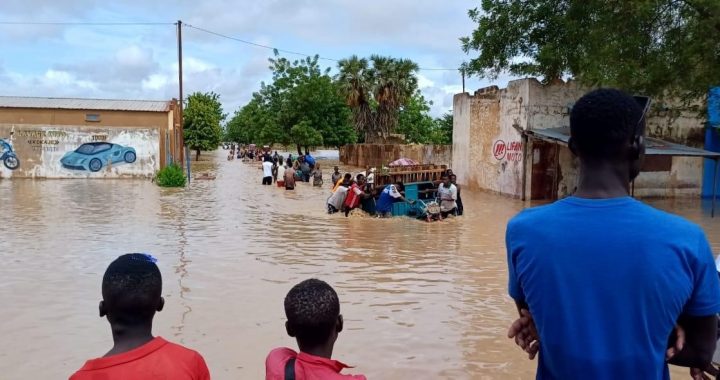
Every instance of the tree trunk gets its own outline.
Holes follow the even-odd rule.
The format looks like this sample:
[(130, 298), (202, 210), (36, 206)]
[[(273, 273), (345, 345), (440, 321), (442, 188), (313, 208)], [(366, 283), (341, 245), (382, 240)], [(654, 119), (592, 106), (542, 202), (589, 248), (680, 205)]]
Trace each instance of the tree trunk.
[(297, 150), (299, 156), (303, 155), (302, 150), (302, 148), (300, 144), (296, 144)]
[(201, 154), (201, 150), (200, 149), (196, 149), (196, 161), (200, 161), (199, 160)]

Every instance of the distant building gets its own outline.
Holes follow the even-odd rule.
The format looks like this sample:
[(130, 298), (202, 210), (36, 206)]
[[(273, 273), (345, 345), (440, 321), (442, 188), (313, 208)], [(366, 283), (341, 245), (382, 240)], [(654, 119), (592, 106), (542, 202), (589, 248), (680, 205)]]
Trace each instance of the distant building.
[[(494, 86), (481, 89), (472, 94), (465, 93), (455, 94), (452, 157), (452, 168), (461, 184), (473, 188), (484, 189), (522, 199), (556, 199), (572, 194), (576, 188), (578, 165), (566, 144), (569, 134), (569, 115), (574, 104), (588, 89), (580, 86), (575, 82), (560, 82), (544, 85), (534, 78), (511, 81), (504, 90)], [(711, 181), (716, 167), (712, 162), (703, 168), (703, 156), (719, 161), (720, 153), (704, 150), (706, 121), (696, 109), (670, 104), (656, 104), (647, 121), (647, 154), (644, 166), (634, 185), (634, 193), (639, 196), (700, 196), (703, 184), (703, 169), (706, 173), (706, 182)]]
[(20, 177), (41, 178), (101, 178), (152, 177), (156, 171), (172, 162), (182, 162), (183, 156), (182, 128), (179, 122), (178, 100), (158, 101), (52, 98), (20, 97), (0, 96), (0, 138), (10, 142), (20, 163), (19, 167), (13, 170), (0, 163), (0, 178)]

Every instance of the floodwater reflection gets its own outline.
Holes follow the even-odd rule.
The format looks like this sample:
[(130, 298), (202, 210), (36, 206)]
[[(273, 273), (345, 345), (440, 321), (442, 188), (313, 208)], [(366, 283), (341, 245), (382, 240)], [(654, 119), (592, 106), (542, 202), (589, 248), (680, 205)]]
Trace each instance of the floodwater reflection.
[[(347, 327), (336, 344), (335, 356), (373, 379), (532, 379), (535, 366), (504, 335), (516, 312), (506, 293), (504, 231), (507, 220), (524, 207), (522, 202), (484, 193), (462, 191), (467, 216), (433, 224), (405, 219), (376, 220), (324, 214), (329, 185), (321, 189), (301, 184), (295, 192), (260, 186), (261, 172), (257, 166), (226, 160), (222, 151), (202, 167), (216, 174), (215, 181), (193, 181), (187, 190), (161, 189), (146, 181), (116, 180), (88, 181), (0, 181), (0, 205), (4, 219), (0, 251), (0, 299), (3, 305), (0, 335), (0, 374), (7, 379), (64, 379), (87, 359), (105, 353), (112, 343), (107, 323), (97, 316), (101, 276), (110, 261), (124, 252), (148, 252), (158, 257), (164, 280), (165, 310), (156, 316), (155, 333), (195, 348), (205, 356), (214, 379), (262, 379), (265, 355), (272, 347), (295, 344), (284, 332), (283, 297), (292, 285), (311, 276), (330, 282), (339, 292)], [(716, 252), (720, 252), (720, 218), (711, 220), (695, 199), (651, 201), (658, 207), (680, 213), (703, 226)], [(333, 165), (321, 160), (327, 178)]]

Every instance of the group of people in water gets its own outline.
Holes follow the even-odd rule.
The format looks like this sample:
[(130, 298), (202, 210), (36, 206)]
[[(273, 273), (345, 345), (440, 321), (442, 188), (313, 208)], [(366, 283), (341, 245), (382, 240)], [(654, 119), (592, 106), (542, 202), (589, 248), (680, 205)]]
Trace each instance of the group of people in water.
[(294, 190), (297, 182), (312, 182), (313, 186), (320, 187), (323, 183), (323, 174), (319, 164), (309, 153), (295, 157), (291, 153), (286, 159), (276, 152), (272, 155), (267, 152), (261, 155), (263, 176), (262, 185), (276, 185), (287, 190)]
[(262, 174), (263, 172), (261, 184), (271, 186), (274, 184), (286, 190), (294, 190), (297, 182), (312, 182), (313, 186), (320, 187), (323, 185), (323, 174), (321, 169), (315, 158), (308, 152), (294, 157), (291, 152), (286, 159), (276, 151), (272, 155), (268, 146), (264, 146), (262, 150), (258, 151), (254, 149), (245, 148), (238, 145), (236, 150), (236, 144), (228, 144), (228, 160), (241, 159), (244, 161), (261, 161)]
[[(336, 165), (330, 177), (331, 193), (326, 202), (327, 214), (344, 213), (346, 217), (355, 209), (362, 210), (365, 214), (382, 218), (392, 217), (393, 203), (400, 202), (416, 203), (416, 199), (406, 199), (404, 195), (405, 184), (399, 182), (380, 186), (376, 185), (376, 168), (369, 167), (355, 174), (347, 172), (342, 174)], [(270, 186), (274, 184), (287, 190), (294, 190), (298, 182), (312, 182), (313, 187), (322, 187), (324, 183), (323, 173), (317, 160), (309, 153), (293, 157), (291, 152), (286, 159), (276, 151), (272, 154), (267, 146), (260, 152), (250, 151), (231, 145), (228, 159), (234, 159), (236, 151), (239, 159), (262, 161), (262, 185)], [(460, 190), (456, 176), (451, 169), (447, 169), (438, 180), (432, 181), (433, 189), (427, 190), (434, 194), (432, 203), (438, 212), (427, 212), (430, 220), (436, 220), (462, 215), (464, 211)], [(433, 210), (431, 205), (428, 209)]]
[[(331, 214), (342, 212), (347, 217), (354, 209), (359, 209), (370, 215), (385, 218), (393, 216), (393, 204), (397, 202), (406, 202), (413, 204), (418, 200), (405, 198), (405, 184), (401, 182), (376, 187), (375, 179), (376, 169), (368, 167), (366, 171), (358, 173), (354, 176), (350, 173), (341, 174), (337, 165), (332, 175), (332, 193), (326, 202), (327, 212)], [(451, 215), (458, 216), (463, 214), (464, 210), (456, 175), (449, 169), (442, 174), (439, 181), (432, 181), (433, 188), (424, 191), (436, 194), (431, 203), (437, 205), (437, 212), (425, 210), (419, 217), (428, 217), (436, 219), (443, 219)]]

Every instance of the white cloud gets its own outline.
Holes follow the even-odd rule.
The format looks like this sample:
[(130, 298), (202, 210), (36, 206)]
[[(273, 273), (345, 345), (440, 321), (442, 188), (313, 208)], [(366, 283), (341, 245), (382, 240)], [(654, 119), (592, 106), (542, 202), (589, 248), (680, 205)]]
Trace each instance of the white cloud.
[(435, 86), (435, 82), (434, 82), (421, 73), (417, 75), (418, 79), (418, 87), (421, 89), (434, 87)]
[(50, 85), (67, 85), (71, 84), (73, 79), (71, 75), (67, 72), (63, 71), (53, 70), (52, 69), (45, 72), (43, 79), (45, 84)]
[(143, 49), (135, 45), (131, 45), (120, 49), (115, 55), (115, 58), (118, 64), (124, 66), (142, 66), (153, 59), (152, 49)]
[(163, 74), (152, 74), (146, 78), (142, 80), (142, 85), (143, 89), (151, 91), (156, 91), (168, 85), (169, 79), (167, 75)]
[[(212, 70), (216, 68), (213, 64), (191, 56), (183, 58), (183, 70), (184, 74), (191, 74), (200, 73)], [(178, 66), (176, 62), (173, 67), (177, 70)]]

